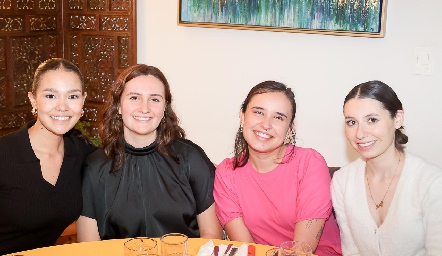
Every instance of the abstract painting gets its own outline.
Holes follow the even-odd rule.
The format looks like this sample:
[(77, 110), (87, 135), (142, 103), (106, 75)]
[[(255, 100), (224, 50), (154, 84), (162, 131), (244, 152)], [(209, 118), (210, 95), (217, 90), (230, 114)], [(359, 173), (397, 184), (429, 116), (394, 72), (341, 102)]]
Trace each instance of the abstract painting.
[(385, 18), (386, 0), (178, 0), (179, 4), (178, 24), (185, 26), (214, 27), (219, 28), (247, 29), (307, 33), (318, 33), (322, 34), (356, 36), (375, 37), (383, 37), (385, 32)]

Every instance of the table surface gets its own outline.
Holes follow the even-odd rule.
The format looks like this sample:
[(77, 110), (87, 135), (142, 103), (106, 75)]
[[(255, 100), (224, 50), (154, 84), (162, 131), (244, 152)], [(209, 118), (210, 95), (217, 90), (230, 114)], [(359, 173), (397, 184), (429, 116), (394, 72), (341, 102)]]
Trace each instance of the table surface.
[[(36, 249), (12, 254), (9, 254), (9, 256), (78, 256), (124, 256), (123, 243), (129, 239), (116, 239), (114, 240), (109, 240), (93, 242), (88, 242), (68, 244), (41, 248)], [(190, 255), (196, 255), (201, 246), (211, 239), (195, 238), (190, 238), (188, 242), (188, 251)], [(275, 248), (272, 246), (248, 243), (247, 244), (255, 245), (256, 249), (255, 256), (265, 256), (268, 249)], [(212, 239), (215, 245), (223, 244), (227, 245), (231, 243), (235, 246), (239, 246), (243, 244), (242, 242), (231, 241)], [(160, 247), (159, 238), (158, 240), (158, 244)]]

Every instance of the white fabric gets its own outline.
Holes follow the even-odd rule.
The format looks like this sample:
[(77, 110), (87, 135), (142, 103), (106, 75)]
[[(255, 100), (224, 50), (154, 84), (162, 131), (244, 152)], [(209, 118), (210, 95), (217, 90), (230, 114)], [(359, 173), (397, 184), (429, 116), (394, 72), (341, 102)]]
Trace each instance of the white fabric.
[[(228, 246), (229, 245), (223, 244), (218, 245), (219, 249), (218, 256), (222, 256), (225, 254), (229, 255), (229, 254), (232, 249), (233, 248), (237, 248), (237, 250), (235, 254), (235, 256), (247, 256), (248, 254), (248, 247), (244, 242), (242, 245), (238, 247), (234, 246), (231, 247), (227, 253), (226, 250)], [(214, 244), (212, 240), (209, 240), (208, 242), (201, 246), (197, 254), (197, 256), (214, 256), (213, 252), (214, 250)]]
[(343, 255), (390, 256), (442, 256), (442, 169), (428, 163), (416, 156), (406, 152), (404, 168), (400, 178), (388, 213), (382, 225), (378, 228), (369, 210), (365, 185), (365, 161), (358, 159), (334, 173), (331, 190), (333, 203), (341, 233)]

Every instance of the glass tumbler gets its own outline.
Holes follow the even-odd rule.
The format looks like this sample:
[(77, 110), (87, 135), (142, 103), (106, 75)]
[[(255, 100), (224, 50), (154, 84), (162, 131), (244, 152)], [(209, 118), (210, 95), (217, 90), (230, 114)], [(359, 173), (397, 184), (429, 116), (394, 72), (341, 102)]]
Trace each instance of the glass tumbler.
[(124, 243), (124, 256), (145, 256), (158, 253), (157, 241), (155, 239), (144, 237), (137, 237), (135, 238), (131, 238)]
[(187, 254), (188, 250), (188, 238), (186, 235), (179, 233), (170, 233), (162, 236), (160, 240), (161, 242), (161, 254), (162, 256), (175, 255), (180, 255)]

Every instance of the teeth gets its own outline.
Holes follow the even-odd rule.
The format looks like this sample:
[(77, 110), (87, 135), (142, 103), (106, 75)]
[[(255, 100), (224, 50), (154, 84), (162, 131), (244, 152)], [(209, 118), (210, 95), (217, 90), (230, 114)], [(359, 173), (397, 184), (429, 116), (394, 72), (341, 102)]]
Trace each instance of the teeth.
[(259, 132), (255, 132), (255, 135), (256, 133), (259, 137), (266, 138), (270, 138), (271, 136), (267, 134)]
[(373, 144), (375, 141), (371, 141), (369, 142), (360, 144), (362, 143), (357, 144), (362, 147), (367, 147)]
[(65, 116), (51, 116), (52, 118), (57, 120), (64, 121), (69, 119), (71, 117)]
[(147, 121), (151, 119), (150, 117), (143, 117), (133, 116), (134, 119), (142, 121)]

